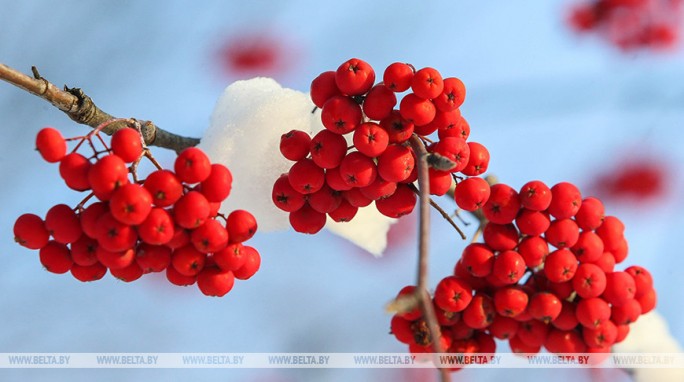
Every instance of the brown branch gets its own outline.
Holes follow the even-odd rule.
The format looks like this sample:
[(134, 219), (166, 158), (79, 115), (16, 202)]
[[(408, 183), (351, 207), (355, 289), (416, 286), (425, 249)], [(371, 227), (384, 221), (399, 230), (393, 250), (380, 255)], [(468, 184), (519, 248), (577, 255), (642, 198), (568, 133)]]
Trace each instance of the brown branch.
[[(457, 224), (453, 220), (450, 215), (439, 206), (435, 201), (428, 197), (429, 204), (437, 211), (441, 214), (443, 218), (449, 222), (456, 230), (459, 234), (464, 241), (466, 236)], [(420, 196), (420, 192), (418, 188), (417, 188), (412, 184), (407, 185), (416, 195)]]
[[(419, 193), (419, 258), (418, 265), (417, 286), (415, 292), (432, 340), (433, 349), (435, 353), (444, 353), (441, 344), (441, 335), (440, 326), (437, 319), (433, 304), (428, 292), (429, 251), (428, 246), (430, 230), (429, 225), (430, 216), (429, 189), (429, 176), (427, 158), (428, 154), (423, 143), (415, 133), (410, 139), (410, 143), (416, 155)], [(449, 371), (445, 368), (439, 368), (441, 382), (448, 382), (451, 380)]]
[[(33, 78), (6, 65), (0, 63), (0, 79), (9, 83), (47, 101), (60, 110), (76, 122), (95, 128), (106, 122), (115, 118), (95, 105), (91, 98), (86, 95), (81, 89), (65, 87), (63, 91), (41, 76), (36, 68), (32, 66)], [(170, 149), (179, 152), (188, 147), (195, 146), (199, 143), (199, 139), (180, 136), (166, 131), (147, 121), (141, 121), (142, 127), (142, 133), (146, 144)], [(109, 136), (120, 129), (129, 126), (125, 119), (113, 123), (101, 130)]]

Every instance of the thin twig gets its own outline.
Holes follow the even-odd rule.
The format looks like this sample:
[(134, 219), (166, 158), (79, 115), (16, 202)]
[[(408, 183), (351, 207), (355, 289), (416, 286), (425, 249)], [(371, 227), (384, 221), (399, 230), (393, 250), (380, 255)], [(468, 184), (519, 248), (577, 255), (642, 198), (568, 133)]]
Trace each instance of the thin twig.
[[(418, 176), (419, 194), (419, 255), (417, 281), (417, 286), (415, 292), (432, 340), (432, 346), (435, 353), (444, 353), (441, 344), (441, 334), (434, 307), (428, 292), (428, 283), (429, 253), (428, 246), (430, 230), (429, 225), (430, 216), (429, 177), (427, 158), (427, 152), (424, 145), (417, 135), (414, 134), (410, 139), (410, 143), (416, 155), (417, 161), (416, 167)], [(444, 368), (439, 368), (441, 382), (450, 382), (450, 375), (448, 370)]]
[[(115, 118), (95, 105), (91, 98), (86, 95), (81, 89), (65, 87), (63, 91), (41, 76), (36, 68), (32, 66), (33, 78), (6, 65), (0, 63), (0, 79), (39, 97), (47, 101), (57, 108), (65, 113), (74, 121), (95, 128)], [(179, 152), (188, 147), (195, 146), (199, 143), (199, 139), (180, 136), (161, 129), (149, 121), (142, 122), (143, 135), (147, 144), (170, 149)], [(106, 134), (111, 135), (118, 130), (127, 126), (126, 121), (122, 120), (108, 126), (102, 130)]]
[[(435, 201), (428, 197), (429, 204), (437, 211), (441, 214), (443, 218), (449, 222), (456, 230), (459, 234), (464, 241), (466, 236), (457, 224), (453, 220), (450, 215), (439, 206)], [(413, 185), (409, 183), (409, 188), (420, 197), (420, 190)]]

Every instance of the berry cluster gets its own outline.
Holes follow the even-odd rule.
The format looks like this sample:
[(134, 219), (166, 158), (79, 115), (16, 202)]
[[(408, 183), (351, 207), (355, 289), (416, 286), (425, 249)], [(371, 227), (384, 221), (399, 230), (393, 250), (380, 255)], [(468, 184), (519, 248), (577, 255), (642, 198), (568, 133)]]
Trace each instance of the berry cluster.
[(651, 48), (658, 49), (671, 47), (677, 42), (681, 23), (684, 1), (680, 0), (592, 0), (577, 5), (572, 9), (569, 20), (572, 28), (580, 32), (595, 32), (615, 45), (625, 50), (632, 50), (642, 48)]
[[(226, 166), (212, 163), (203, 151), (194, 147), (185, 149), (176, 158), (173, 171), (162, 169), (145, 148), (138, 130), (128, 127), (113, 133), (110, 149), (97, 129), (86, 136), (69, 139), (81, 141), (69, 154), (66, 141), (58, 130), (47, 127), (37, 134), (36, 147), (46, 162), (59, 163), (59, 172), (68, 187), (77, 191), (90, 191), (89, 195), (74, 208), (62, 203), (49, 209), (44, 219), (34, 214), (25, 214), (19, 217), (14, 226), (15, 240), (25, 247), (39, 251), (40, 262), (48, 271), (59, 274), (69, 272), (77, 279), (84, 282), (101, 279), (109, 269), (113, 276), (127, 282), (132, 282), (147, 273), (165, 271), (169, 282), (181, 286), (197, 284), (202, 293), (211, 296), (223, 296), (233, 288), (235, 278), (243, 280), (250, 278), (260, 267), (260, 256), (255, 248), (241, 244), (253, 236), (257, 229), (255, 218), (247, 211), (235, 210), (226, 217), (219, 213), (220, 203), (230, 195), (233, 177)], [(158, 167), (143, 180), (138, 180), (137, 167), (142, 157), (148, 157)], [(77, 151), (87, 141), (94, 154), (88, 158)], [(104, 146), (104, 150), (96, 150), (93, 137)], [(225, 219), (225, 225), (218, 221), (218, 217)], [(87, 204), (94, 197), (98, 200)]]
[[(416, 71), (410, 64), (394, 63), (385, 68), (381, 82), (375, 84), (376, 73), (369, 64), (355, 57), (345, 62), (335, 71), (324, 72), (311, 82), (311, 97), (316, 107), (321, 109), (321, 120), (325, 129), (311, 137), (303, 131), (293, 130), (282, 136), (280, 150), (284, 157), (296, 163), (274, 183), (272, 199), (278, 208), (290, 213), (289, 220), (294, 230), (304, 233), (317, 233), (325, 224), (327, 215), (337, 222), (351, 221), (360, 207), (365, 207), (373, 203), (379, 212), (389, 217), (396, 218), (412, 212), (417, 200), (413, 183), (417, 178), (415, 166), (416, 156), (410, 144), (412, 137), (426, 146), (434, 161), (429, 175), (431, 195), (443, 195), (451, 188), (456, 172), (472, 177), (486, 172), (489, 162), (489, 152), (482, 144), (466, 141), (470, 134), (470, 127), (459, 111), (466, 94), (464, 85), (457, 77), (444, 78), (431, 66)], [(440, 140), (434, 142), (426, 137), (436, 132)], [(397, 93), (405, 93), (398, 103)]]
[[(614, 216), (605, 216), (603, 203), (598, 199), (589, 197), (583, 199), (577, 187), (567, 182), (559, 183), (550, 188), (540, 181), (530, 181), (518, 191), (505, 184), (490, 185), (481, 178), (473, 177), (456, 184), (455, 201), (463, 209), (470, 211), (480, 210), (486, 220), (483, 226), (483, 243), (472, 243), (464, 249), (452, 275), (441, 280), (435, 290), (433, 300), (441, 330), (442, 346), (450, 352), (469, 353), (494, 353), (495, 338), (508, 340), (513, 351), (520, 353), (537, 353), (543, 347), (554, 353), (610, 352), (610, 346), (623, 340), (629, 332), (629, 324), (655, 307), (656, 295), (650, 273), (641, 266), (631, 266), (623, 271), (615, 270), (615, 265), (625, 260), (628, 250), (622, 222)], [(411, 352), (430, 352), (432, 341), (419, 309), (393, 316), (391, 330), (398, 340), (409, 345)], [(412, 287), (406, 287), (399, 294), (412, 293)]]

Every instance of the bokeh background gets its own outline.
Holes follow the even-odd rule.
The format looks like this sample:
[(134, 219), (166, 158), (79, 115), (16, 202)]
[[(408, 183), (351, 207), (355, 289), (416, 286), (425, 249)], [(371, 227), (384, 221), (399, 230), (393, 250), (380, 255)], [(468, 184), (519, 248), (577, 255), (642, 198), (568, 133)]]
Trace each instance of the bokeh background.
[[(684, 232), (684, 181), (684, 50), (623, 52), (597, 37), (576, 35), (566, 24), (569, 1), (497, 2), (493, 4), (447, 1), (242, 1), (37, 1), (25, 2), (0, 0), (0, 61), (28, 73), (33, 64), (53, 83), (83, 88), (101, 108), (114, 115), (152, 120), (169, 131), (201, 137), (218, 96), (230, 82), (259, 75), (271, 76), (285, 86), (307, 92), (312, 78), (354, 56), (364, 59), (380, 71), (395, 60), (437, 68), (446, 76), (459, 76), (467, 86), (468, 96), (461, 109), (472, 128), (471, 139), (485, 144), (493, 155), (489, 171), (516, 188), (535, 178), (551, 185), (565, 180), (579, 185), (585, 194), (602, 196), (610, 213), (624, 220), (631, 253), (622, 268), (635, 263), (651, 269), (659, 296), (657, 310), (667, 319), (673, 336), (684, 343), (681, 239)], [(41, 268), (37, 254), (13, 243), (12, 228), (15, 218), (26, 212), (42, 215), (55, 203), (77, 204), (82, 196), (65, 189), (55, 165), (44, 163), (33, 149), (36, 131), (50, 124), (70, 137), (85, 131), (46, 102), (4, 83), (0, 83), (0, 170), (2, 206), (0, 210), (0, 352), (404, 352), (405, 347), (388, 334), (390, 316), (383, 309), (402, 286), (415, 282), (415, 217), (405, 218), (391, 229), (389, 249), (378, 259), (327, 232), (311, 237), (289, 232), (259, 234), (250, 242), (262, 253), (262, 268), (250, 281), (239, 282), (225, 298), (205, 298), (195, 287), (181, 288), (168, 284), (162, 275), (149, 275), (129, 285), (110, 277), (85, 285), (66, 275), (52, 275)], [(0, 381), (106, 381), (134, 380), (346, 381), (351, 380), (434, 381), (432, 371), (392, 370), (130, 370), (0, 370)], [(454, 375), (454, 380), (513, 378), (569, 380), (628, 380), (620, 371), (524, 370), (466, 370)], [(433, 215), (431, 285), (450, 273), (464, 245), (447, 223)], [(168, 166), (174, 155), (159, 149), (155, 155)], [(445, 198), (438, 203), (453, 210), (453, 202)], [(475, 223), (465, 229), (472, 236)]]

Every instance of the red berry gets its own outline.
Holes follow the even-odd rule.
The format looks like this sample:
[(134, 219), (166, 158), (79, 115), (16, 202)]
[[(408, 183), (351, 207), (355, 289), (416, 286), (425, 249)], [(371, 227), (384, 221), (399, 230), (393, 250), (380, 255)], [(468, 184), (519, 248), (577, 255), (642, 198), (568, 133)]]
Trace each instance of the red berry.
[(417, 198), (414, 192), (407, 186), (403, 184), (397, 186), (395, 193), (388, 197), (376, 200), (375, 203), (377, 210), (384, 215), (393, 218), (398, 218), (412, 212), (415, 206)]
[[(438, 135), (439, 139), (443, 139), (447, 137), (455, 137), (467, 140), (470, 135), (470, 127), (468, 123), (465, 118), (461, 115), (459, 111), (456, 110), (448, 113), (454, 113), (446, 115), (447, 119), (447, 123), (445, 125), (438, 128)], [(434, 119), (436, 120), (441, 117), (439, 111)]]
[(86, 235), (82, 235), (77, 241), (73, 242), (70, 246), (72, 260), (77, 264), (81, 266), (90, 266), (98, 262), (96, 252), (98, 245), (97, 241), (91, 238)]
[(82, 234), (81, 224), (79, 219), (75, 212), (68, 206), (64, 204), (59, 204), (54, 206), (47, 212), (45, 220), (45, 226), (56, 241), (65, 244), (72, 243), (79, 239)]
[(367, 197), (361, 192), (360, 188), (352, 188), (352, 189), (342, 192), (343, 199), (345, 199), (351, 206), (358, 207), (365, 207), (371, 204), (374, 201)]
[(454, 167), (449, 170), (451, 172), (455, 172), (462, 171), (467, 166), (470, 155), (470, 149), (465, 140), (455, 137), (446, 137), (428, 148), (430, 152), (439, 154), (454, 162)]
[(145, 243), (140, 243), (136, 249), (135, 261), (142, 269), (145, 273), (154, 272), (160, 272), (168, 268), (171, 263), (171, 256), (172, 250), (168, 246), (162, 245), (158, 246)]
[(40, 247), (39, 256), (41, 264), (50, 272), (58, 274), (62, 274), (68, 272), (71, 268), (73, 264), (73, 261), (71, 257), (69, 248), (64, 244), (53, 241), (49, 241), (46, 245), (41, 248)]
[(490, 155), (486, 147), (476, 142), (468, 142), (469, 152), (470, 152), (468, 161), (466, 167), (461, 171), (464, 175), (471, 176), (477, 176), (482, 174), (487, 171), (490, 159)]
[(482, 207), (488, 200), (492, 191), (486, 180), (476, 177), (471, 177), (459, 182), (456, 186), (454, 193), (455, 201), (459, 208), (468, 211), (474, 211)]
[(436, 109), (431, 100), (423, 98), (413, 93), (409, 93), (401, 100), (399, 109), (402, 117), (408, 121), (418, 126), (426, 125), (433, 121), (436, 115)]
[(104, 202), (97, 202), (90, 205), (81, 212), (79, 217), (82, 230), (86, 235), (92, 238), (96, 238), (97, 234), (97, 227), (96, 223), (100, 216), (109, 211), (109, 207), (108, 203)]
[(557, 248), (566, 248), (571, 247), (577, 243), (579, 236), (579, 229), (573, 219), (557, 219), (551, 223), (545, 234), (545, 238), (549, 243)]
[(314, 210), (307, 204), (296, 211), (289, 213), (289, 220), (290, 224), (296, 232), (311, 234), (314, 234), (320, 231), (324, 226), (326, 222), (326, 214), (318, 212)]
[(438, 109), (444, 111), (449, 111), (457, 109), (463, 104), (466, 94), (466, 90), (465, 86), (461, 80), (454, 77), (443, 79), (444, 88), (441, 94), (433, 99), (433, 101)]
[(552, 199), (552, 194), (550, 189), (542, 181), (535, 180), (527, 183), (520, 189), (520, 201), (523, 207), (529, 210), (536, 211), (542, 211), (548, 208)]
[(310, 95), (313, 102), (318, 108), (322, 108), (326, 101), (334, 96), (342, 95), (341, 91), (337, 87), (335, 80), (336, 72), (334, 71), (328, 71), (322, 73), (312, 81), (310, 88)]
[(561, 330), (571, 330), (577, 327), (579, 323), (576, 317), (575, 312), (576, 308), (576, 304), (563, 300), (562, 303), (562, 308), (560, 313), (556, 319), (552, 321), (552, 325), (557, 328)]
[(141, 135), (138, 131), (132, 128), (124, 128), (117, 131), (112, 135), (111, 144), (112, 152), (128, 163), (132, 163), (141, 157), (143, 150)]
[(55, 163), (61, 161), (65, 157), (67, 149), (67, 145), (65, 140), (59, 130), (47, 126), (39, 131), (36, 138), (36, 147), (45, 161), (52, 163)]
[(451, 312), (461, 312), (469, 305), (472, 299), (472, 288), (463, 280), (454, 276), (450, 276), (441, 280), (435, 289), (434, 296), (435, 303), (443, 310)]
[(491, 193), (489, 198), (482, 208), (484, 216), (490, 221), (499, 224), (507, 224), (512, 222), (517, 215), (520, 208), (520, 201), (518, 193), (509, 186), (501, 183), (491, 186)]
[(248, 246), (244, 246), (243, 250), (245, 255), (245, 263), (238, 269), (233, 272), (236, 279), (245, 280), (250, 278), (259, 270), (261, 262), (261, 257), (259, 253), (255, 248)]
[(552, 198), (551, 202), (548, 208), (548, 212), (557, 219), (564, 219), (574, 217), (579, 210), (582, 202), (581, 193), (575, 185), (567, 182), (562, 182), (555, 185), (551, 188)]
[(339, 66), (336, 72), (335, 79), (338, 88), (345, 94), (354, 96), (355, 95), (362, 95), (369, 91), (375, 81), (375, 72), (369, 64), (362, 60), (356, 58), (352, 58)]
[(513, 286), (509, 286), (498, 289), (494, 294), (494, 302), (497, 313), (506, 317), (516, 317), (524, 311), (526, 310), (529, 300), (528, 294), (518, 287)]
[(179, 154), (174, 163), (174, 170), (179, 180), (188, 184), (192, 184), (201, 182), (207, 179), (211, 172), (211, 162), (207, 155), (200, 149), (196, 147), (190, 147), (185, 149)]
[(211, 165), (211, 170), (208, 178), (201, 182), (200, 192), (206, 197), (209, 202), (215, 203), (224, 201), (230, 194), (232, 187), (232, 182), (233, 178), (229, 169), (225, 166), (221, 164), (216, 163)]
[(336, 222), (346, 222), (351, 221), (358, 211), (358, 207), (352, 206), (346, 199), (342, 199), (338, 208), (332, 211), (327, 214)]
[(115, 277), (120, 280), (126, 282), (131, 282), (136, 280), (140, 278), (144, 273), (142, 269), (136, 262), (133, 262), (126, 267), (114, 269), (110, 269), (110, 273)]
[(435, 68), (427, 67), (417, 71), (413, 77), (411, 83), (411, 89), (416, 95), (424, 99), (432, 99), (438, 97), (443, 92), (445, 85), (441, 75)]
[(116, 189), (129, 183), (128, 174), (128, 169), (125, 162), (121, 158), (116, 155), (111, 154), (101, 158), (93, 164), (88, 173), (88, 178), (89, 184), (98, 199), (105, 201), (109, 200)]
[(507, 285), (516, 283), (521, 279), (525, 272), (526, 266), (523, 257), (517, 252), (510, 250), (499, 253), (496, 257), (493, 264), (491, 276), (497, 279), (501, 283)]
[(491, 273), (494, 260), (494, 253), (487, 245), (479, 243), (474, 243), (465, 247), (461, 255), (461, 263), (470, 274), (477, 277), (485, 277)]
[[(176, 203), (183, 193), (183, 186), (174, 173), (168, 170), (158, 170), (151, 173), (144, 182), (144, 186), (152, 196), (154, 205), (158, 207), (169, 207)], [(211, 184), (216, 181), (208, 180)]]
[(485, 294), (480, 293), (476, 293), (471, 302), (463, 311), (461, 317), (462, 321), (472, 328), (477, 329), (483, 329), (489, 326), (493, 321), (496, 314), (493, 302), (491, 298)]
[(228, 215), (226, 224), (226, 228), (229, 234), (231, 244), (232, 243), (243, 242), (249, 240), (257, 232), (257, 221), (251, 213), (245, 210), (235, 210)]
[(502, 225), (489, 222), (485, 226), (483, 230), (483, 238), (486, 244), (492, 249), (496, 251), (501, 251), (512, 250), (517, 246), (520, 235), (518, 231), (513, 224), (508, 224)]
[(176, 271), (185, 276), (196, 276), (204, 267), (207, 255), (199, 251), (191, 244), (177, 249), (173, 251), (171, 259), (171, 264)]
[(325, 177), (324, 170), (318, 166), (310, 159), (302, 159), (294, 164), (290, 169), (288, 175), (288, 179), (291, 186), (298, 192), (304, 194), (310, 194), (319, 190), (325, 182)]
[[(361, 193), (366, 197), (372, 200), (376, 200), (382, 198), (391, 196), (395, 192), (397, 187), (397, 183), (393, 182), (389, 182), (385, 180), (381, 177), (376, 177), (373, 183), (367, 186), (360, 188)], [(311, 204), (311, 198), (310, 201)]]
[(344, 181), (349, 185), (357, 187), (363, 187), (367, 186), (373, 182), (377, 175), (377, 169), (376, 165), (372, 159), (359, 152), (351, 152), (344, 157), (339, 167), (340, 173)]
[(524, 259), (527, 266), (531, 268), (536, 267), (542, 264), (549, 252), (548, 244), (545, 240), (538, 236), (529, 236), (522, 239), (518, 246), (518, 251)]
[(598, 348), (609, 346), (615, 343), (618, 333), (616, 325), (611, 320), (605, 320), (597, 328), (583, 328), (582, 332), (584, 341), (589, 347)]
[(203, 224), (209, 217), (210, 211), (209, 203), (205, 197), (200, 192), (194, 191), (190, 191), (179, 199), (175, 204), (173, 211), (175, 223), (184, 228), (191, 229), (196, 228)]
[(206, 267), (197, 276), (197, 284), (200, 290), (204, 295), (217, 297), (221, 297), (227, 294), (233, 287), (235, 278), (232, 272), (223, 270), (217, 267)]
[(59, 169), (60, 175), (64, 180), (67, 186), (72, 189), (78, 191), (84, 191), (90, 189), (90, 185), (88, 176), (91, 166), (90, 161), (82, 155), (77, 153), (72, 153), (63, 157), (60, 162)]
[(322, 130), (312, 138), (310, 145), (311, 158), (317, 166), (326, 169), (335, 168), (339, 166), (347, 151), (347, 142), (343, 136), (334, 133), (328, 130)]
[(203, 253), (213, 253), (221, 250), (228, 245), (229, 235), (227, 231), (220, 222), (214, 219), (209, 219), (192, 231), (190, 238), (192, 243), (197, 250)]
[(653, 310), (656, 305), (657, 300), (657, 296), (655, 290), (651, 289), (636, 299), (641, 307), (641, 314), (645, 314)]
[(559, 283), (571, 280), (575, 274), (578, 267), (577, 260), (573, 253), (566, 249), (559, 249), (547, 255), (545, 262), (544, 273), (548, 279), (553, 282)]
[(523, 208), (519, 213), (515, 220), (517, 226), (522, 234), (532, 236), (538, 236), (547, 231), (551, 224), (550, 219), (547, 213), (539, 211), (535, 211)]
[(573, 287), (580, 297), (585, 298), (598, 297), (603, 293), (606, 287), (606, 274), (601, 268), (594, 264), (584, 263), (585, 264), (580, 264), (572, 280)]
[(125, 268), (135, 261), (135, 251), (130, 248), (120, 251), (110, 251), (106, 249), (99, 245), (96, 250), (96, 256), (99, 262), (111, 270), (112, 269), (120, 269)]
[(43, 220), (38, 216), (34, 214), (22, 214), (16, 221), (13, 228), (14, 240), (21, 245), (27, 248), (36, 250), (42, 248), (48, 243), (50, 235)]
[(545, 348), (551, 352), (560, 354), (567, 353), (585, 353), (587, 350), (587, 346), (583, 339), (577, 331), (568, 330), (566, 331), (554, 329), (551, 329), (544, 344)]
[(403, 92), (409, 89), (414, 75), (414, 70), (411, 65), (403, 63), (395, 62), (388, 66), (384, 71), (383, 78), (384, 85), (395, 92)]
[(109, 204), (111, 213), (116, 219), (125, 224), (132, 225), (137, 225), (142, 223), (147, 217), (152, 209), (152, 197), (145, 187), (137, 184), (127, 184), (115, 190), (111, 197)]
[(177, 271), (174, 267), (170, 266), (166, 270), (166, 276), (169, 281), (173, 284), (179, 286), (188, 286), (193, 284), (196, 282), (197, 276), (187, 276), (183, 275)]
[(399, 111), (394, 110), (385, 118), (379, 122), (381, 128), (385, 130), (388, 135), (389, 143), (402, 143), (407, 141), (412, 135), (415, 129), (414, 123), (402, 117)]
[[(600, 237), (604, 244), (605, 249), (608, 251), (619, 248), (619, 247), (624, 239), (624, 234), (625, 226), (619, 219), (613, 216), (606, 216), (603, 220), (602, 224), (595, 230), (596, 234)], [(618, 260), (616, 256), (616, 261)]]
[(429, 190), (431, 195), (435, 195), (440, 196), (445, 195), (451, 188), (454, 182), (453, 178), (451, 173), (443, 171), (436, 170), (433, 168), (428, 168), (429, 178)]
[(98, 262), (97, 262), (92, 265), (88, 266), (84, 266), (77, 264), (73, 264), (70, 270), (73, 277), (82, 282), (89, 282), (99, 280), (103, 278), (107, 272), (107, 268)]
[(343, 96), (333, 96), (324, 105), (321, 112), (321, 121), (325, 128), (337, 134), (345, 134), (355, 130), (362, 121), (362, 111), (360, 106), (350, 98)]
[(283, 174), (278, 178), (274, 184), (272, 194), (272, 199), (275, 205), (280, 209), (287, 212), (292, 212), (301, 208), (305, 203), (304, 195), (295, 190), (290, 184), (288, 174)]
[(595, 297), (596, 298), (581, 299), (577, 305), (576, 310), (576, 316), (579, 322), (586, 328), (593, 329), (598, 327), (605, 322), (609, 320), (611, 312), (610, 307), (606, 301), (601, 298)]
[(340, 192), (332, 189), (328, 186), (324, 185), (320, 190), (312, 194), (308, 194), (308, 203), (312, 208), (318, 212), (324, 213), (328, 213), (334, 210), (338, 207), (342, 200), (342, 196)]
[(373, 87), (367, 94), (362, 107), (364, 113), (369, 119), (378, 121), (388, 116), (392, 111), (397, 102), (395, 94), (387, 87), (381, 84), (380, 84)]
[(555, 294), (548, 292), (540, 292), (533, 295), (530, 299), (528, 307), (528, 311), (533, 318), (548, 323), (555, 320), (560, 315), (562, 307), (561, 301)]
[(620, 306), (611, 306), (611, 320), (617, 325), (624, 325), (629, 324), (636, 321), (641, 314), (641, 306), (637, 299), (630, 299), (624, 304)]
[(504, 316), (500, 315), (496, 315), (492, 323), (488, 327), (489, 332), (495, 337), (499, 339), (509, 339), (515, 336), (519, 327), (519, 322), (511, 318)]
[(594, 230), (600, 226), (605, 215), (604, 205), (598, 198), (588, 197), (582, 201), (580, 208), (575, 216), (575, 220), (580, 228), (585, 231), (590, 231)]
[(96, 223), (96, 238), (99, 244), (99, 247), (112, 252), (119, 252), (133, 247), (137, 240), (137, 235), (134, 228), (115, 219), (110, 212), (106, 212), (99, 217)]
[(239, 243), (228, 244), (225, 248), (215, 252), (212, 257), (215, 262), (221, 269), (230, 271), (234, 271), (242, 267), (245, 262), (246, 256), (245, 258), (244, 248), (243, 244)]
[(634, 265), (627, 268), (625, 272), (631, 275), (635, 281), (635, 285), (636, 289), (635, 298), (640, 297), (653, 288), (653, 280), (652, 276), (649, 271), (642, 267)]
[(614, 306), (622, 306), (630, 300), (633, 299), (636, 293), (636, 285), (633, 277), (628, 272), (610, 272), (606, 274), (606, 288), (601, 297)]
[(369, 157), (376, 157), (383, 153), (389, 144), (389, 136), (386, 130), (375, 123), (370, 122), (361, 124), (355, 131), (353, 135), (353, 141), (354, 145), (358, 151)]
[(570, 249), (581, 263), (592, 263), (598, 260), (604, 252), (604, 245), (600, 237), (593, 232), (589, 231), (585, 231), (580, 233), (577, 241)]
[(400, 182), (407, 179), (415, 167), (415, 160), (410, 149), (402, 145), (394, 144), (387, 146), (386, 150), (378, 157), (377, 168), (379, 175), (385, 180), (391, 182)]

